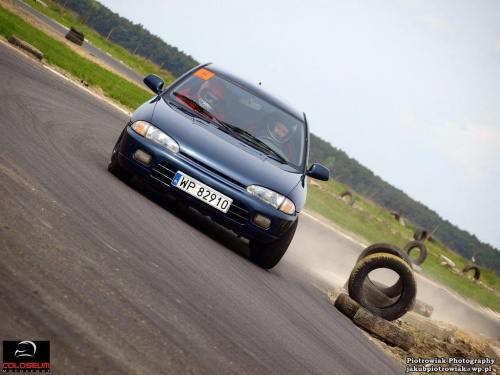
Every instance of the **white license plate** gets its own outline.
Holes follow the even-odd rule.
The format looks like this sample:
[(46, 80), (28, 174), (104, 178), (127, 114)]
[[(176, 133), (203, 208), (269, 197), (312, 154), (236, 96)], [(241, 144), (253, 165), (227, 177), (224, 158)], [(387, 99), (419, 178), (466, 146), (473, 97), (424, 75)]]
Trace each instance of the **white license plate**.
[(228, 211), (232, 203), (232, 199), (223, 195), (212, 188), (202, 183), (183, 173), (178, 171), (174, 177), (171, 184), (215, 208), (225, 213)]

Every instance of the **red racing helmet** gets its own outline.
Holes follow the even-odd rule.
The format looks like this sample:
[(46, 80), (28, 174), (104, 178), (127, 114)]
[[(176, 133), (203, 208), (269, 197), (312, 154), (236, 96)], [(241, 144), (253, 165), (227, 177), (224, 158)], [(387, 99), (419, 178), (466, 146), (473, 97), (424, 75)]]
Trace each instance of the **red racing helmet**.
[(202, 96), (203, 91), (208, 90), (214, 93), (218, 98), (222, 100), (225, 98), (226, 92), (226, 88), (223, 82), (215, 77), (213, 77), (202, 84), (197, 94), (199, 98), (200, 97)]

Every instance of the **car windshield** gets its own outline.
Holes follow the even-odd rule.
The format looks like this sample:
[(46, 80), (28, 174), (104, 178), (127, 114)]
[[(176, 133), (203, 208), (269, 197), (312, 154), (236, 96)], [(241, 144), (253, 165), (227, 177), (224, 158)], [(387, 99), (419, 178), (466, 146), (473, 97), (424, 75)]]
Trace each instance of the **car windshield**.
[(201, 68), (188, 76), (178, 84), (168, 90), (169, 100), (174, 101), (218, 124), (226, 129), (229, 133), (247, 143), (269, 154), (272, 158), (299, 168), (305, 163), (305, 123), (251, 92), (217, 75), (205, 68)]

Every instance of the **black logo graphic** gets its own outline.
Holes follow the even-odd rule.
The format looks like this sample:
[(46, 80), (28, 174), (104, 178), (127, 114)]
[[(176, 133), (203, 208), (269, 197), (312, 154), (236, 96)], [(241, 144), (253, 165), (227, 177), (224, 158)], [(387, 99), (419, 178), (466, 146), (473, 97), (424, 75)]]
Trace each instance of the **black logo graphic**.
[(3, 341), (3, 354), (2, 373), (46, 373), (50, 372), (50, 341)]
[[(18, 346), (22, 346), (24, 344), (29, 344), (32, 346), (32, 350), (29, 346), (27, 349), (21, 350), (16, 350), (16, 352), (14, 354), (15, 357), (19, 357), (24, 356), (34, 357), (34, 355), (36, 351), (36, 345), (34, 342), (30, 341), (23, 341), (19, 343)], [(32, 354), (29, 354), (29, 352), (32, 352)]]

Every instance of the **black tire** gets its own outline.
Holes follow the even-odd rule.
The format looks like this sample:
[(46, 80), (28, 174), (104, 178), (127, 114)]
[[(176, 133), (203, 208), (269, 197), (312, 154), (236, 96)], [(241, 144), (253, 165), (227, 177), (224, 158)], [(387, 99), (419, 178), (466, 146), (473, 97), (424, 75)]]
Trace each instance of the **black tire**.
[(398, 222), (402, 217), (403, 212), (403, 208), (401, 208), (398, 212), (394, 211), (391, 211), (390, 214), (392, 214)]
[[(403, 259), (391, 254), (380, 253), (370, 255), (364, 258), (356, 265), (351, 273), (348, 283), (348, 289), (350, 297), (375, 315), (387, 320), (394, 320), (402, 316), (411, 309), (415, 301), (417, 290), (416, 279), (410, 266)], [(397, 273), (402, 281), (403, 288), (400, 296), (393, 302), (386, 306), (376, 306), (369, 302), (368, 296), (365, 292), (364, 284), (370, 272), (380, 268), (387, 268)]]
[(83, 40), (81, 39), (76, 35), (70, 31), (66, 34), (65, 38), (76, 44), (80, 46), (83, 44)]
[(111, 154), (110, 160), (107, 167), (108, 171), (125, 182), (129, 181), (133, 176), (131, 172), (123, 168), (119, 165), (118, 156), (121, 143), (125, 129), (121, 134), (115, 145)]
[(84, 39), (84, 36), (81, 34), (76, 33), (72, 31), (70, 33), (78, 39), (82, 41), (83, 43)]
[(428, 234), (427, 230), (423, 228), (419, 228), (414, 234), (413, 238), (417, 241), (425, 242), (428, 236)]
[(265, 269), (270, 269), (277, 265), (287, 250), (293, 238), (298, 225), (298, 217), (285, 234), (280, 238), (268, 244), (264, 244), (254, 241), (250, 241), (250, 252), (249, 257), (251, 261)]
[(353, 205), (355, 201), (355, 197), (351, 191), (349, 190), (347, 190), (340, 193), (340, 197), (343, 198), (345, 196), (350, 196), (350, 201), (347, 203), (351, 206)]
[(409, 255), (411, 250), (418, 248), (420, 251), (419, 257), (415, 260), (411, 262), (415, 265), (420, 265), (426, 260), (428, 253), (428, 252), (427, 248), (423, 242), (417, 241), (411, 241), (404, 247), (404, 251)]
[(391, 211), (390, 214), (394, 216), (397, 221), (399, 221), (400, 217), (399, 213), (394, 211)]
[[(397, 246), (392, 244), (382, 243), (377, 243), (379, 244), (374, 244), (366, 248), (360, 255), (357, 260), (357, 264), (364, 258), (370, 255), (375, 254), (382, 253), (386, 253), (394, 255), (402, 259), (412, 268), (413, 268), (411, 260), (408, 254), (403, 250)], [(368, 278), (368, 281), (388, 297), (395, 297), (401, 294), (402, 290), (402, 282), (400, 278), (394, 285), (387, 287), (381, 286), (374, 283)]]
[(474, 279), (477, 280), (481, 279), (480, 278), (480, 274), (481, 274), (480, 270), (477, 265), (470, 264), (465, 267), (462, 272), (465, 273), (466, 273), (471, 270), (473, 270), (475, 271), (474, 275)]
[(86, 35), (82, 32), (78, 30), (72, 26), (71, 25), (70, 32), (71, 32), (77, 36), (78, 36), (79, 39), (84, 40), (85, 36)]

